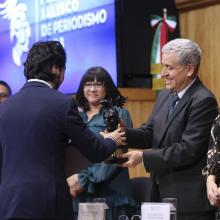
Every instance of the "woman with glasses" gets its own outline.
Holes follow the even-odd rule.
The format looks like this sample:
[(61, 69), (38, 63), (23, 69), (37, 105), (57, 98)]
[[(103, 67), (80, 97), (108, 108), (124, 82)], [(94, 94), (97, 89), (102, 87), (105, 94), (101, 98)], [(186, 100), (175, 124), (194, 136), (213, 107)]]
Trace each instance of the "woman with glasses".
[[(109, 208), (106, 213), (106, 220), (118, 219), (118, 217), (122, 215), (133, 216), (139, 209), (139, 204), (135, 202), (132, 196), (131, 187), (129, 179), (128, 169), (120, 167), (116, 164), (110, 164), (103, 162), (93, 164), (86, 169), (81, 171), (79, 174), (75, 174), (75, 197), (73, 200), (73, 206), (75, 217), (77, 220), (78, 210), (78, 206), (80, 202), (92, 202), (94, 198), (104, 198)], [(97, 134), (105, 129), (105, 124), (103, 120), (103, 115), (105, 111), (100, 103), (101, 100), (106, 99), (110, 100), (113, 105), (117, 110), (126, 127), (132, 127), (132, 123), (129, 112), (126, 109), (122, 108), (126, 100), (120, 93), (108, 72), (103, 67), (93, 67), (88, 69), (82, 78), (76, 95), (76, 99), (80, 110), (80, 114), (83, 120), (92, 131)]]

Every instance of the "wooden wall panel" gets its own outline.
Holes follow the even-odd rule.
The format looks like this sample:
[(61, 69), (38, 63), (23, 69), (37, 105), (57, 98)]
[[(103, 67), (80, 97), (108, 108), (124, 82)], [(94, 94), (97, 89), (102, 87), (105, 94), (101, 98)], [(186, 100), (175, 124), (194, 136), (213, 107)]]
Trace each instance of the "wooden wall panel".
[(154, 104), (156, 96), (156, 92), (150, 89), (136, 88), (121, 88), (119, 89), (121, 93), (121, 94), (127, 98), (127, 101), (125, 107), (126, 108), (128, 109), (131, 115), (133, 123), (133, 127), (137, 128), (138, 127), (144, 122), (148, 120), (149, 115), (152, 111)]
[(219, 0), (175, 0), (175, 4), (176, 3), (178, 9), (182, 11), (186, 11), (193, 10), (198, 8), (207, 7), (212, 5), (219, 4)]
[[(184, 0), (176, 0), (177, 8), (179, 7), (180, 12), (179, 16), (181, 37), (190, 39), (198, 43), (202, 50), (202, 57), (199, 75), (201, 79), (208, 88), (214, 93), (220, 105), (220, 42), (220, 7), (220, 1), (206, 1), (205, 7), (202, 3), (200, 8), (198, 4), (196, 8), (192, 6), (193, 7), (184, 8), (183, 5), (177, 3), (180, 2), (184, 3)], [(185, 2), (193, 2), (191, 1), (185, 0)], [(200, 0), (200, 2), (205, 2), (205, 1)]]

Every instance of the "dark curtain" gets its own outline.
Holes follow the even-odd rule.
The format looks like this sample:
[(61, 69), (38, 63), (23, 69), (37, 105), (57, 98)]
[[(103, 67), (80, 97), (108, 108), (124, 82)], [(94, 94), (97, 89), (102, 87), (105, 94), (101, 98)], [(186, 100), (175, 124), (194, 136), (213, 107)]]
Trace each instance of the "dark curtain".
[(179, 30), (178, 13), (175, 5), (174, 0), (116, 0), (115, 4), (116, 10), (116, 28), (117, 50), (118, 81), (118, 87), (146, 87), (151, 88), (150, 62), (151, 50), (152, 42), (154, 33), (150, 24), (150, 15), (154, 14), (156, 15), (163, 16), (163, 8), (166, 8), (168, 12), (168, 16), (171, 15), (175, 15), (177, 19), (177, 26), (175, 30), (172, 34), (169, 34), (169, 38), (172, 39), (179, 37)]

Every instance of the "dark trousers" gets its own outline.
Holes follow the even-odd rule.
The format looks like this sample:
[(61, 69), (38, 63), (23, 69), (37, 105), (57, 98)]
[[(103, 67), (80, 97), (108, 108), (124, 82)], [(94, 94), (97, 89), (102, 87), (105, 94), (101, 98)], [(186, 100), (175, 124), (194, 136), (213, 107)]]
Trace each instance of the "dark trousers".
[[(191, 213), (177, 213), (177, 220), (215, 220), (216, 218), (216, 212), (214, 211), (210, 211), (212, 212), (207, 212)], [(156, 202), (161, 201), (161, 199), (159, 191), (159, 186), (158, 184), (154, 184), (154, 189), (152, 193), (151, 191), (151, 198), (152, 202)]]
[(215, 220), (215, 212), (201, 212), (199, 213), (186, 213), (188, 214), (182, 213), (178, 213), (177, 216), (177, 220)]

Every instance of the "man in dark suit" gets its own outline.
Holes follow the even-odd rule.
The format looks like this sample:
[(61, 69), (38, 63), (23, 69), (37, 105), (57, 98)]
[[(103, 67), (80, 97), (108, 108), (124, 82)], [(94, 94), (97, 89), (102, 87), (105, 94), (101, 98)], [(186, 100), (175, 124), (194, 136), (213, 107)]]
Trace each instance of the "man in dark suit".
[(197, 44), (187, 39), (176, 39), (167, 43), (162, 50), (162, 61), (163, 69), (161, 75), (165, 81), (166, 89), (159, 93), (152, 113), (148, 121), (139, 128), (135, 129), (127, 129), (127, 142), (129, 146), (134, 147), (150, 148), (143, 151), (131, 151), (123, 156), (129, 159), (123, 166), (126, 167), (133, 167), (142, 162), (151, 175), (151, 200), (158, 202), (167, 197), (173, 197), (178, 199), (177, 210), (177, 220), (207, 220), (214, 219), (214, 210), (210, 205), (207, 198), (205, 182), (201, 174), (202, 170), (206, 163), (206, 155), (208, 148), (210, 129), (213, 121), (217, 114), (217, 103), (213, 94), (202, 84), (197, 75), (200, 62), (201, 50)]
[(86, 157), (92, 161), (101, 161), (109, 156), (121, 142), (123, 133), (118, 129), (110, 134), (106, 139), (99, 138), (92, 133), (82, 121), (79, 115), (75, 104), (73, 100), (56, 90), (62, 82), (64, 77), (66, 59), (66, 55), (64, 49), (58, 41), (36, 42), (29, 52), (25, 65), (24, 72), (27, 79), (27, 82), (19, 92), (5, 101), (0, 107), (0, 167), (1, 171), (0, 196), (0, 219), (50, 219), (73, 220), (72, 201), (69, 188), (65, 178), (64, 167), (65, 144), (71, 139), (73, 145)]

